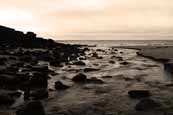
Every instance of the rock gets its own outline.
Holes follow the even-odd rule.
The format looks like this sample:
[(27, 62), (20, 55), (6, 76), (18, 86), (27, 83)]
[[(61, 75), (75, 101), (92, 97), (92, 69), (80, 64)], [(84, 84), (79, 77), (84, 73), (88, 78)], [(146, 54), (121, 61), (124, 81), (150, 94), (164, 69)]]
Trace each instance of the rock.
[(103, 59), (103, 57), (102, 56), (98, 56), (98, 57), (95, 58), (97, 59)]
[(19, 60), (26, 62), (31, 62), (32, 61), (32, 57), (29, 55), (23, 55), (19, 57)]
[(89, 83), (102, 84), (104, 83), (104, 81), (95, 77), (93, 77), (87, 80), (88, 82)]
[(99, 66), (99, 64), (95, 63), (96, 64), (92, 64), (95, 66)]
[(90, 49), (88, 48), (84, 48), (83, 51), (86, 52), (86, 51), (90, 51)]
[(39, 101), (33, 101), (31, 102), (30, 102), (26, 105), (20, 109), (16, 111), (16, 115), (46, 115), (44, 109), (44, 108), (41, 102)]
[(38, 65), (36, 66), (32, 66), (32, 70), (35, 71), (44, 72), (48, 72), (48, 70), (49, 70), (47, 65)]
[(10, 96), (7, 94), (0, 94), (0, 105), (9, 105), (13, 104), (15, 100)]
[(12, 92), (8, 94), (10, 97), (20, 97), (22, 94), (23, 93), (18, 91), (16, 92)]
[(0, 87), (2, 87), (8, 89), (14, 89), (19, 86), (20, 82), (20, 78), (16, 76), (9, 75), (5, 74), (1, 74), (0, 77)]
[(116, 57), (119, 61), (123, 61), (123, 57)]
[(2, 66), (1, 64), (0, 69), (0, 73), (2, 74), (3, 72), (4, 74), (7, 68), (6, 66)]
[(135, 109), (138, 111), (147, 111), (154, 110), (162, 106), (161, 105), (161, 104), (149, 98), (144, 98), (146, 99), (142, 99), (137, 105), (136, 103)]
[(64, 90), (69, 88), (71, 87), (67, 85), (60, 81), (56, 81), (58, 82), (55, 82), (55, 89), (60, 90)]
[(47, 88), (48, 82), (48, 76), (46, 75), (43, 74), (45, 73), (35, 72), (31, 78), (30, 81), (30, 86), (28, 87), (35, 88)]
[(96, 57), (95, 58), (99, 57), (97, 53), (96, 52), (92, 54), (92, 57)]
[(102, 49), (98, 49), (95, 51), (100, 52), (106, 52)]
[(119, 63), (123, 65), (128, 65), (130, 63), (128, 62), (124, 62), (126, 61)]
[(81, 73), (77, 75), (72, 78), (72, 81), (82, 83), (87, 82), (87, 76), (84, 74)]
[(151, 96), (150, 92), (147, 90), (132, 90), (128, 92), (129, 97), (134, 98), (143, 98)]
[(52, 60), (48, 63), (52, 66), (56, 66), (54, 67), (59, 66), (61, 65), (60, 61), (56, 60)]
[(90, 68), (84, 68), (83, 71), (85, 72), (89, 72), (98, 71), (100, 69)]
[(85, 66), (86, 64), (82, 61), (77, 61), (72, 63), (75, 65)]
[(111, 64), (115, 64), (115, 61), (112, 60), (108, 62)]
[(38, 89), (31, 91), (30, 96), (34, 98), (35, 99), (41, 99), (48, 98), (49, 94), (48, 95), (48, 90), (44, 88), (40, 89)]
[(112, 78), (112, 76), (102, 76), (102, 78)]

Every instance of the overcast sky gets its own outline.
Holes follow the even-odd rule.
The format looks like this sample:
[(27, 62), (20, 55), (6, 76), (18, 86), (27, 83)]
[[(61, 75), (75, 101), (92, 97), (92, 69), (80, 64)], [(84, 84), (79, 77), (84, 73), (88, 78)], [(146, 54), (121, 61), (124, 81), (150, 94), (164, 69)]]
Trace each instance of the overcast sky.
[(57, 39), (173, 39), (173, 0), (0, 0), (0, 24), (3, 25), (16, 28), (17, 29), (25, 31), (32, 31), (37, 32), (39, 36), (48, 37), (53, 37)]

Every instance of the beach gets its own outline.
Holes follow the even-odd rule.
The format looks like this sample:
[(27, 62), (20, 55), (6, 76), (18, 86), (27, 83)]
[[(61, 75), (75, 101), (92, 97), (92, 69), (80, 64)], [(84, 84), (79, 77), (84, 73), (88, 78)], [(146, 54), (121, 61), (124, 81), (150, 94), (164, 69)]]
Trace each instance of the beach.
[[(30, 33), (26, 34), (20, 34), (23, 41), (19, 40), (18, 42), (11, 40), (14, 42), (8, 42), (1, 38), (0, 57), (0, 107), (0, 115), (79, 115), (157, 115), (171, 115), (173, 112), (172, 108), (173, 104), (172, 98), (173, 94), (172, 90), (173, 86), (172, 79), (173, 75), (172, 68), (173, 67), (172, 62), (173, 57), (172, 48), (173, 44), (168, 42), (168, 44), (162, 43), (152, 44), (149, 41), (144, 44), (135, 43), (127, 45), (129, 43), (124, 41), (125, 45), (117, 45), (115, 40), (113, 45), (99, 45), (101, 44), (98, 40), (96, 44), (83, 44), (70, 42), (59, 42), (57, 43), (53, 41), (45, 39), (39, 39), (33, 34)], [(12, 30), (16, 34), (12, 37), (19, 35), (16, 31)], [(25, 39), (29, 37), (30, 38), (27, 42), (25, 44)]]

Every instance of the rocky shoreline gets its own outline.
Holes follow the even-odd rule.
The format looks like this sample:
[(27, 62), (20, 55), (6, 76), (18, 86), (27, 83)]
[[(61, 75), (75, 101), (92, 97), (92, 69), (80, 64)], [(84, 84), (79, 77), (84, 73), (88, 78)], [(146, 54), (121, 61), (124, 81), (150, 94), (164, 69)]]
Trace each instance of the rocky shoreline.
[[(48, 88), (48, 79), (51, 79), (49, 75), (56, 75), (56, 73), (48, 68), (50, 67), (48, 66), (63, 67), (63, 63), (69, 64), (69, 62), (74, 61), (78, 58), (84, 55), (86, 49), (82, 49), (81, 45), (72, 45), (57, 43), (50, 39), (45, 39), (36, 37), (36, 34), (32, 32), (28, 32), (25, 34), (22, 32), (16, 31), (13, 29), (1, 26), (0, 27), (0, 83), (0, 106), (7, 108), (15, 108), (14, 104), (17, 98), (21, 97), (23, 94), (23, 99), (27, 101), (32, 100), (38, 100), (48, 98), (49, 93)], [(25, 115), (28, 113), (23, 113), (17, 112), (17, 115)], [(41, 63), (44, 62), (44, 64)], [(17, 107), (18, 103), (16, 106)]]
[(48, 39), (38, 38), (35, 33), (29, 32), (25, 34), (10, 28), (0, 26), (0, 115), (157, 115), (171, 115), (173, 111), (172, 110), (173, 105), (172, 96), (173, 96), (172, 89), (172, 82), (165, 79), (164, 72), (164, 66), (162, 62), (157, 60), (153, 60), (138, 53), (139, 49), (105, 47), (73, 45), (58, 43)]

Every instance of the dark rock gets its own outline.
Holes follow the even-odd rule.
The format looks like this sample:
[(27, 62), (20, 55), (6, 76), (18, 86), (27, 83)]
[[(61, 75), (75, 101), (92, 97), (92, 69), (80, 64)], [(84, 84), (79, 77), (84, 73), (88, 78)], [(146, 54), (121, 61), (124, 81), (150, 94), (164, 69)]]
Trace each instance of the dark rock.
[(89, 51), (91, 50), (88, 48), (84, 48), (84, 50), (83, 48), (84, 52)]
[(115, 61), (112, 60), (108, 62), (111, 64), (115, 64)]
[(101, 52), (105, 52), (105, 51), (101, 49), (97, 49), (96, 51)]
[(13, 104), (14, 103), (14, 99), (7, 94), (0, 94), (0, 105), (8, 105), (6, 106)]
[(38, 89), (31, 91), (30, 96), (34, 98), (35, 99), (41, 99), (48, 98), (49, 94), (48, 95), (48, 90), (44, 88), (42, 89)]
[(95, 66), (99, 66), (99, 64), (95, 63), (96, 64), (92, 64)]
[(100, 69), (90, 68), (84, 68), (83, 71), (85, 72), (89, 72), (98, 71)]
[(35, 71), (44, 72), (48, 72), (48, 66), (46, 65), (41, 65), (37, 66), (32, 66), (32, 70)]
[(41, 102), (39, 101), (33, 101), (31, 102), (30, 102), (26, 105), (20, 109), (16, 111), (16, 115), (46, 115), (44, 109), (44, 108)]
[(95, 77), (93, 77), (87, 80), (88, 82), (89, 83), (102, 84), (104, 83), (104, 81)]
[(135, 109), (138, 111), (147, 111), (154, 110), (162, 106), (161, 105), (161, 104), (151, 99), (147, 98), (144, 99), (143, 99), (136, 105)]
[(86, 75), (81, 73), (82, 74), (79, 74), (73, 77), (72, 80), (72, 81), (82, 83), (87, 82), (87, 76)]
[(116, 57), (119, 61), (123, 61), (123, 57)]
[(92, 57), (98, 58), (99, 57), (97, 53), (96, 52), (92, 54)]
[(36, 38), (36, 34), (32, 32), (27, 32), (26, 37), (29, 38)]
[(112, 78), (112, 76), (102, 76), (102, 78)]
[(20, 82), (20, 78), (16, 76), (9, 75), (5, 74), (1, 74), (0, 77), (0, 87), (2, 87), (6, 89), (14, 89), (18, 86)]
[(81, 61), (77, 61), (72, 63), (75, 65), (85, 66), (86, 65), (85, 62)]
[(126, 61), (119, 63), (123, 65), (128, 65), (130, 63), (128, 62), (124, 62)]
[(48, 83), (47, 79), (48, 81), (48, 76), (43, 73), (37, 72), (35, 73), (34, 73), (30, 80), (30, 87), (35, 88), (47, 88)]
[(132, 90), (128, 92), (129, 97), (134, 98), (143, 98), (151, 96), (150, 92), (147, 90)]
[(55, 81), (55, 89), (60, 90), (64, 90), (70, 88), (70, 86), (66, 85), (62, 82), (61, 81), (57, 81), (56, 83)]
[(61, 65), (61, 62), (58, 60), (52, 60), (48, 63), (52, 66), (56, 66), (54, 67), (59, 66)]
[(1, 74), (5, 72), (7, 68), (6, 66), (0, 66), (0, 72)]
[(31, 62), (32, 61), (32, 57), (29, 55), (22, 55), (24, 56), (20, 56), (19, 59), (21, 61), (27, 62)]
[(16, 60), (18, 59), (14, 56), (10, 56), (9, 59), (12, 60)]
[(98, 57), (95, 58), (97, 59), (103, 59), (103, 57), (102, 56), (98, 56)]
[(15, 92), (12, 92), (8, 94), (10, 97), (20, 97), (22, 94), (22, 92), (17, 92), (19, 91)]

